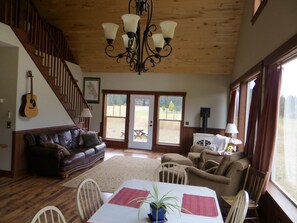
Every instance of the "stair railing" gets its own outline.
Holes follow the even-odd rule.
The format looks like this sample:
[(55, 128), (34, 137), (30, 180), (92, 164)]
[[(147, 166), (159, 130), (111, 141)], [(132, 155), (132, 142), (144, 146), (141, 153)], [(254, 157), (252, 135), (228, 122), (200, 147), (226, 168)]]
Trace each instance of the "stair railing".
[(84, 123), (83, 128), (89, 128), (88, 123), (89, 123), (88, 118), (79, 118), (81, 112), (85, 107), (89, 107), (87, 102), (86, 102), (82, 93), (77, 84), (77, 80), (73, 76), (67, 65), (65, 60), (75, 63), (74, 57), (61, 31), (43, 20), (36, 9), (31, 0), (2, 0), (0, 3), (0, 21), (14, 28), (20, 29), (27, 33), (28, 40), (35, 48), (35, 55), (42, 57), (42, 66), (48, 68), (48, 72), (40, 72), (44, 75), (50, 76), (45, 78), (48, 82), (68, 113), (75, 123), (79, 122)]

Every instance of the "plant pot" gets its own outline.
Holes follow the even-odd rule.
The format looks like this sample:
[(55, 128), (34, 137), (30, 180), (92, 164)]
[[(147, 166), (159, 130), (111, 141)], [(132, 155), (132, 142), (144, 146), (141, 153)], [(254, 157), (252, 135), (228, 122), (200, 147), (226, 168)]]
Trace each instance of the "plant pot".
[(161, 207), (157, 209), (155, 203), (150, 203), (150, 211), (152, 219), (155, 220), (164, 221), (166, 216), (166, 209), (165, 207)]

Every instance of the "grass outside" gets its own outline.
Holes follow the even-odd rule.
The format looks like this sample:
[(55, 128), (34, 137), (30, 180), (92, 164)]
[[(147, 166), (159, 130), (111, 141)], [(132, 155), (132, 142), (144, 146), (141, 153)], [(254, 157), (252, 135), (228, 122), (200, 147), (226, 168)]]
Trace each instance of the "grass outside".
[[(180, 144), (180, 138), (181, 112), (171, 111), (167, 109), (164, 110), (160, 107), (159, 114), (159, 118), (161, 119), (159, 125), (159, 134), (158, 141), (163, 143), (176, 144)], [(107, 119), (106, 133), (106, 137), (112, 139), (120, 139), (120, 140), (124, 139), (125, 125), (125, 121), (126, 117), (125, 116), (126, 106), (113, 106), (107, 106), (107, 113), (109, 117)], [(149, 125), (148, 116), (148, 106), (136, 106), (135, 111), (134, 129), (141, 129), (147, 133), (148, 131), (148, 123)], [(146, 136), (138, 137), (135, 136), (134, 139), (136, 141), (146, 141)]]
[(291, 196), (293, 200), (297, 203), (297, 190), (296, 192), (297, 184), (297, 125), (297, 119), (291, 118), (280, 118), (278, 125), (277, 144), (274, 158), (274, 162), (272, 178), (277, 184)]

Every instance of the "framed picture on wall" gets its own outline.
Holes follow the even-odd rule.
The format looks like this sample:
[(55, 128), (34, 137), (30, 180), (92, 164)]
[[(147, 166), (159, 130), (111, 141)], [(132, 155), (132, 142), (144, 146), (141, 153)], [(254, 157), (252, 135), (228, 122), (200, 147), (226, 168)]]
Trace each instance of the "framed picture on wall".
[(89, 103), (99, 103), (100, 101), (100, 78), (85, 77), (84, 80), (83, 91), (85, 100)]

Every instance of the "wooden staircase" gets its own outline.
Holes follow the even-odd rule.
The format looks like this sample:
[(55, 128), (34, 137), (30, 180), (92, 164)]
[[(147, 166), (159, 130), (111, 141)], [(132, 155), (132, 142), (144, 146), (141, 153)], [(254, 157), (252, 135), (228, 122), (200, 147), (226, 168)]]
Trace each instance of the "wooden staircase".
[[(0, 21), (10, 26), (44, 77), (55, 94), (62, 104), (74, 123), (78, 124), (80, 122), (84, 123), (88, 125), (88, 120), (83, 120), (79, 116), (83, 108), (89, 107), (83, 96), (83, 95), (65, 61), (75, 62), (74, 58), (61, 31), (47, 23), (42, 19), (33, 4), (31, 0), (5, 0), (0, 2)], [(88, 128), (90, 126), (83, 126), (84, 128)]]

